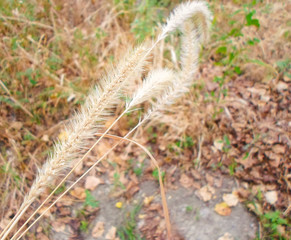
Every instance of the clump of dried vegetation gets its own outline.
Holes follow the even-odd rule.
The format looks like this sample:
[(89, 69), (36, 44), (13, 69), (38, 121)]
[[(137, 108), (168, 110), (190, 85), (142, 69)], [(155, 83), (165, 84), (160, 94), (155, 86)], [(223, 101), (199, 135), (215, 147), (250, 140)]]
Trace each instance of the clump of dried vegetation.
[[(199, 45), (205, 36), (206, 22), (197, 26), (200, 16), (191, 22), (185, 20), (193, 14), (193, 9), (187, 7), (182, 15), (173, 15), (176, 21), (170, 18), (156, 42), (149, 41), (156, 33), (156, 27), (179, 1), (144, 1), (139, 5), (133, 1), (52, 1), (5, 1), (0, 2), (1, 65), (0, 92), (0, 135), (1, 237), (5, 234), (2, 230), (26, 210), (29, 217), (48, 195), (55, 199), (60, 195), (47, 188), (48, 184), (53, 186), (63, 169), (87, 157), (86, 166), (93, 170), (97, 161), (80, 150), (90, 144), (94, 133), (112, 129), (113, 134), (125, 136), (148, 118), (154, 119), (144, 128), (148, 131), (139, 130), (145, 144), (153, 147), (155, 153), (165, 157), (157, 163), (165, 170), (176, 164), (190, 177), (193, 169), (211, 169), (217, 172), (234, 176), (242, 183), (237, 192), (248, 208), (257, 215), (261, 226), (257, 239), (288, 239), (288, 215), (290, 211), (290, 121), (291, 117), (290, 102), (291, 77), (290, 40), (290, 4), (284, 2), (270, 3), (234, 1), (217, 1), (209, 4), (214, 11), (213, 34), (203, 53), (198, 75), (194, 76)], [(108, 74), (104, 72), (121, 57), (136, 40), (150, 42), (130, 51), (122, 62)], [(190, 86), (190, 93), (170, 108), (164, 106), (168, 95), (182, 96)], [(179, 33), (164, 39), (168, 32), (177, 28), (184, 22), (182, 30), (184, 38), (181, 50), (177, 47), (179, 43)], [(48, 150), (58, 136), (61, 143), (54, 147), (54, 153), (46, 160)], [(111, 146), (117, 147), (116, 154), (122, 154), (123, 146), (118, 138), (116, 143), (109, 142)], [(70, 124), (67, 120), (77, 108), (82, 108)], [(118, 162), (120, 172), (128, 168), (128, 164)], [(89, 91), (98, 78), (100, 87)], [(269, 192), (277, 197), (271, 201), (266, 197)], [(43, 169), (34, 183), (37, 169)], [(144, 108), (132, 111), (140, 103)], [(143, 78), (148, 75), (142, 85), (138, 88)], [(182, 55), (181, 65), (176, 59)], [(104, 106), (100, 107), (99, 101), (103, 101)], [(198, 79), (192, 87), (194, 77)], [(64, 132), (62, 126), (69, 126)], [(112, 166), (103, 164), (109, 170)], [(101, 155), (109, 153), (101, 150)], [(145, 102), (154, 97), (154, 101)], [(75, 169), (76, 175), (82, 175)], [(69, 181), (75, 181), (75, 175)], [(59, 190), (65, 185), (58, 185)]]
[[(86, 98), (79, 112), (75, 114), (70, 122), (65, 128), (64, 132), (66, 136), (58, 139), (54, 146), (53, 151), (43, 165), (39, 170), (35, 180), (25, 197), (19, 210), (1, 233), (1, 239), (5, 239), (27, 210), (38, 197), (44, 193), (47, 187), (54, 183), (57, 177), (68, 168), (72, 168), (71, 173), (76, 169), (83, 159), (82, 155), (86, 156), (102, 139), (117, 122), (124, 115), (143, 102), (155, 99), (151, 104), (152, 105), (147, 111), (137, 125), (124, 136), (125, 139), (138, 127), (153, 115), (166, 108), (173, 103), (186, 92), (188, 92), (193, 81), (194, 75), (197, 69), (197, 63), (199, 52), (201, 42), (205, 40), (210, 26), (211, 15), (208, 8), (204, 2), (188, 2), (177, 7), (170, 16), (163, 27), (161, 33), (151, 45), (142, 44), (126, 54), (123, 60), (107, 74), (89, 94)], [(111, 109), (120, 102), (120, 94), (129, 95), (130, 93), (124, 89), (131, 84), (136, 74), (140, 75), (152, 50), (158, 43), (166, 38), (170, 32), (178, 29), (180, 27), (183, 33), (181, 57), (182, 58), (181, 71), (176, 73), (166, 69), (153, 70), (149, 72), (149, 75), (133, 94), (131, 100), (127, 101), (126, 108), (107, 129), (84, 155), (84, 149), (88, 148), (89, 140), (94, 138), (95, 134), (102, 129), (102, 123), (106, 117), (112, 113)], [(89, 171), (97, 165), (104, 156), (101, 156), (99, 160), (71, 186), (66, 191), (70, 189)], [(27, 222), (13, 235), (12, 239), (21, 238), (28, 229), (18, 237), (17, 235)], [(67, 175), (53, 192), (54, 193), (67, 177)], [(169, 239), (171, 238), (169, 227), (168, 229)], [(160, 182), (162, 187), (161, 175)]]

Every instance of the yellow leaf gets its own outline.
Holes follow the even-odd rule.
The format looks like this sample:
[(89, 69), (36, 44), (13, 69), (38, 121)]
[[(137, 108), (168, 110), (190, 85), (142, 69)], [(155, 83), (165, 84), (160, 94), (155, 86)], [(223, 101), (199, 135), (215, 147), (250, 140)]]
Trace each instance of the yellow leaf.
[(117, 202), (115, 205), (116, 208), (122, 208), (123, 204), (122, 202)]
[(229, 216), (231, 213), (231, 208), (226, 204), (228, 203), (222, 202), (220, 203), (219, 203), (215, 205), (215, 209), (214, 210), (220, 215), (225, 216)]
[(149, 204), (153, 201), (154, 197), (155, 196), (148, 196), (150, 197), (145, 197), (144, 202), (145, 206), (149, 206)]

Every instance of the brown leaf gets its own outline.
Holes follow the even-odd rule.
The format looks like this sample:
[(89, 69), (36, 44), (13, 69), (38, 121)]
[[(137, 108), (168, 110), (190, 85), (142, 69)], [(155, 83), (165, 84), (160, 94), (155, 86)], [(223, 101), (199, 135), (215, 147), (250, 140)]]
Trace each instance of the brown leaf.
[(106, 240), (116, 240), (119, 238), (116, 238), (116, 228), (112, 226), (108, 232), (107, 233), (105, 237)]
[(80, 187), (76, 187), (75, 189), (70, 192), (71, 195), (76, 198), (80, 200), (84, 200), (86, 197), (85, 189)]
[(61, 222), (57, 221), (53, 221), (52, 224), (52, 228), (53, 226), (54, 231), (59, 232), (64, 232), (65, 228), (65, 224), (64, 224)]
[(215, 205), (215, 213), (216, 211), (219, 215), (224, 216), (229, 216), (231, 213), (231, 208), (226, 204), (228, 203), (222, 202)]
[(266, 200), (269, 204), (273, 204), (272, 205), (276, 203), (278, 199), (278, 195), (276, 191), (269, 191), (265, 193), (265, 196)]
[(37, 239), (48, 240), (50, 239), (45, 235), (42, 233), (38, 233), (37, 235)]
[(10, 127), (16, 129), (14, 130), (19, 130), (23, 127), (23, 123), (21, 122), (12, 122), (10, 126)]
[(232, 193), (230, 194), (224, 194), (223, 197), (224, 202), (229, 206), (232, 207), (237, 205), (239, 200), (238, 201), (238, 197), (234, 194)]
[(76, 174), (78, 176), (82, 175), (84, 173), (83, 168), (83, 162), (79, 163), (81, 164), (78, 164), (74, 170), (74, 174)]
[(99, 184), (103, 184), (104, 182), (98, 178), (94, 176), (88, 176), (86, 179), (85, 184), (85, 188), (93, 191), (93, 190), (97, 189), (96, 188)]
[(272, 149), (275, 153), (280, 154), (284, 154), (286, 149), (287, 148), (283, 145), (277, 144), (273, 146), (272, 145)]
[(214, 188), (211, 187), (207, 185), (205, 186), (200, 189), (196, 191), (196, 195), (202, 200), (205, 202), (209, 201), (210, 199), (211, 201), (212, 196), (215, 192)]
[(92, 237), (97, 238), (102, 236), (104, 232), (104, 222), (97, 222), (95, 226), (92, 231)]
[(186, 188), (189, 188), (194, 185), (192, 184), (194, 183), (193, 179), (187, 176), (186, 174), (182, 174), (180, 180), (181, 185)]
[(212, 186), (214, 185), (214, 177), (207, 173), (206, 174), (206, 180), (209, 185)]
[(225, 233), (223, 236), (218, 238), (218, 240), (234, 240), (233, 236), (229, 233)]
[(150, 197), (145, 197), (144, 200), (144, 204), (146, 207), (150, 205), (149, 204), (153, 201), (154, 197), (155, 196), (148, 196)]

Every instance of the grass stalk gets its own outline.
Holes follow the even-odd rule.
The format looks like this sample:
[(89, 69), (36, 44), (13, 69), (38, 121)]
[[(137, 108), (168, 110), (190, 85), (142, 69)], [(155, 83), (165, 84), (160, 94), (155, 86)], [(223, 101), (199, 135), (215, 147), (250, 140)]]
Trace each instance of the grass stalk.
[[(46, 188), (65, 168), (69, 167), (72, 161), (82, 156), (71, 170), (33, 214), (27, 220), (12, 238), (13, 240), (17, 236), (36, 213), (43, 206), (74, 170), (119, 120), (128, 111), (134, 106), (153, 97), (157, 99), (151, 108), (141, 121), (110, 149), (62, 194), (58, 197), (50, 207), (43, 213), (22, 233), (18, 239), (26, 233), (48, 210), (53, 205), (76, 184), (117, 146), (127, 138), (135, 129), (143, 124), (153, 114), (163, 110), (167, 106), (171, 104), (184, 93), (187, 92), (192, 80), (193, 74), (196, 70), (200, 41), (203, 39), (198, 39), (207, 29), (210, 23), (211, 15), (205, 3), (203, 2), (188, 2), (177, 7), (168, 19), (156, 41), (152, 43), (150, 47), (143, 45), (135, 49), (135, 51), (127, 56), (107, 78), (103, 80), (102, 84), (90, 93), (80, 111), (71, 123), (65, 130), (69, 138), (55, 143), (54, 152), (48, 159), (40, 171), (29, 192), (26, 196), (20, 210), (7, 226), (1, 234), (1, 240), (4, 240), (9, 234), (28, 208), (35, 200)], [(171, 32), (182, 27), (183, 23), (186, 30), (184, 32), (186, 40), (182, 40), (182, 45), (185, 45), (185, 49), (181, 49), (185, 52), (185, 56), (182, 60), (182, 71), (178, 74), (170, 72), (164, 76), (168, 83), (157, 84), (157, 96), (150, 95), (152, 89), (145, 89), (148, 91), (138, 91), (144, 87), (151, 87), (151, 81), (147, 86), (147, 81), (136, 93), (133, 99), (127, 106), (123, 113), (117, 117), (110, 127), (106, 130), (84, 155), (81, 150), (87, 145), (88, 141), (98, 129), (98, 125), (106, 116), (109, 110), (119, 99), (118, 94), (130, 80), (134, 72), (141, 72), (142, 67), (145, 63), (147, 57), (155, 46)], [(152, 80), (158, 79), (157, 75), (162, 75), (163, 71), (161, 70), (156, 75), (152, 76)], [(194, 51), (187, 55), (187, 51), (193, 47)], [(193, 19), (193, 15), (197, 15), (196, 23)], [(147, 92), (149, 96), (142, 95)], [(191, 28), (191, 22), (195, 23)]]

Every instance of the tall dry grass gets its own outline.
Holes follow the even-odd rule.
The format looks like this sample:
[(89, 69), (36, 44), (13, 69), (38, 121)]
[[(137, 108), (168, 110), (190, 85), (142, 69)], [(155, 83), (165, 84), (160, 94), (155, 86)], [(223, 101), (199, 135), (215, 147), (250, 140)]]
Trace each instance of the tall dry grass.
[[(44, 193), (47, 187), (54, 183), (55, 179), (67, 170), (71, 168), (71, 170), (58, 186), (62, 184), (73, 171), (84, 159), (88, 154), (102, 139), (119, 120), (125, 114), (143, 102), (148, 101), (152, 104), (136, 126), (130, 131), (106, 153), (86, 172), (69, 187), (62, 196), (68, 191), (115, 148), (121, 141), (127, 139), (136, 129), (147, 121), (154, 115), (159, 115), (185, 93), (188, 91), (193, 82), (194, 75), (197, 69), (199, 52), (201, 43), (207, 39), (207, 33), (209, 29), (211, 19), (211, 15), (205, 2), (200, 1), (198, 2), (189, 2), (182, 4), (176, 8), (167, 20), (162, 29), (161, 33), (154, 42), (142, 44), (131, 51), (120, 62), (117, 66), (113, 68), (107, 76), (103, 78), (100, 85), (96, 86), (88, 95), (84, 104), (81, 108), (72, 118), (72, 119), (65, 129), (66, 137), (56, 141), (53, 152), (47, 159), (45, 164), (39, 170), (36, 179), (24, 199), (21, 207), (16, 215), (6, 227), (0, 236), (2, 240), (6, 239), (30, 206), (38, 197)], [(152, 51), (157, 45), (161, 41), (167, 37), (169, 33), (179, 29), (181, 30), (183, 34), (182, 40), (181, 67), (180, 71), (174, 71), (167, 69), (160, 69), (151, 71), (134, 93), (132, 99), (126, 103), (126, 108), (106, 130), (88, 151), (90, 139), (94, 139), (94, 135), (99, 132), (107, 116), (111, 114), (111, 110), (121, 101), (120, 97), (120, 93), (127, 94), (127, 86), (133, 85), (134, 75), (142, 73), (144, 65), (148, 64), (148, 58)], [(28, 222), (35, 214), (35, 212), (17, 232), (11, 239), (15, 239)], [(27, 230), (18, 237), (19, 240)]]

